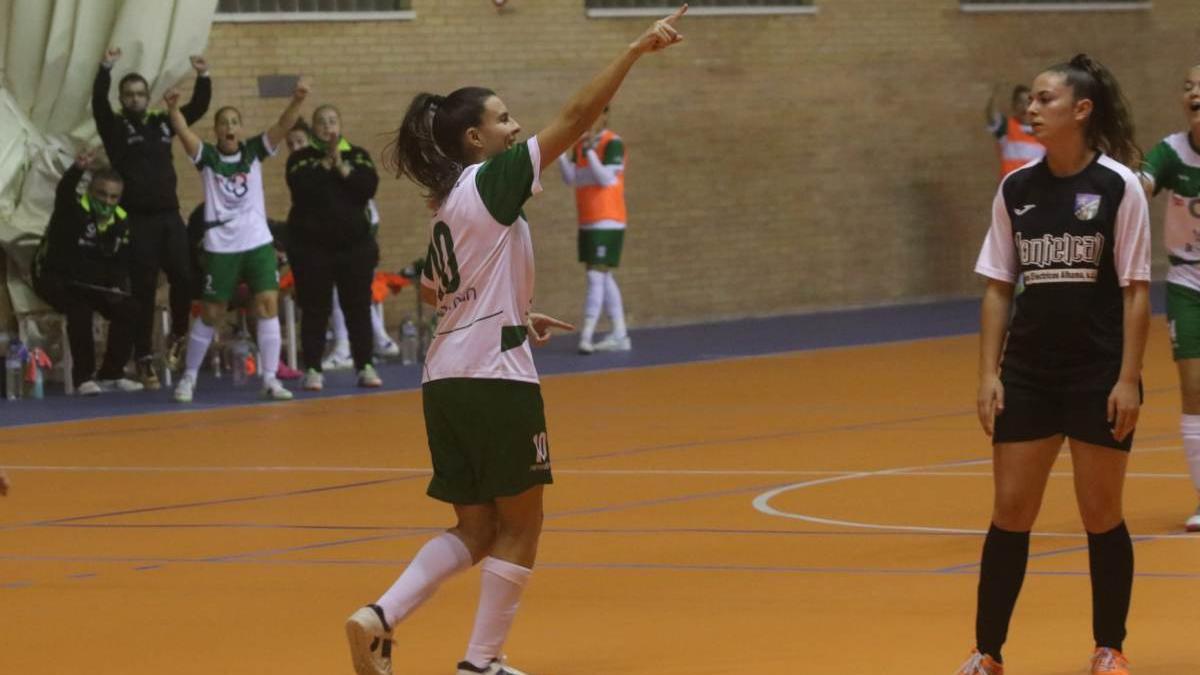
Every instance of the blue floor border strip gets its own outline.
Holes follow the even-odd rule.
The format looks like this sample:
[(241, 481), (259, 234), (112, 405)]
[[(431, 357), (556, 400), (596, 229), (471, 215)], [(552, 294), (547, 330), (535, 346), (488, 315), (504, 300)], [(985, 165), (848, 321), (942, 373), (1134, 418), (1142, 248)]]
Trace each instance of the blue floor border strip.
[[(829, 348), (859, 346), (970, 334), (978, 330), (979, 297), (971, 297), (928, 302), (632, 330), (633, 351), (584, 355), (576, 354), (577, 335), (557, 336), (547, 345), (535, 351), (536, 365), (543, 376), (678, 364)], [(183, 406), (172, 401), (168, 390), (130, 394), (108, 393), (92, 398), (66, 397), (60, 389), (48, 391), (45, 399), (0, 402), (0, 428), (136, 415), (214, 409), (257, 404), (277, 406), (286, 404), (259, 401), (257, 386), (235, 388), (229, 377), (217, 379), (202, 371), (194, 403)], [(392, 362), (379, 364), (378, 370), (386, 385), (378, 390), (357, 389), (353, 373), (346, 371), (327, 373), (324, 392), (299, 392), (299, 382), (286, 383), (296, 394), (296, 401), (419, 389), (420, 368)], [(1151, 294), (1154, 313), (1161, 313), (1165, 305), (1165, 286), (1161, 282), (1152, 284)]]

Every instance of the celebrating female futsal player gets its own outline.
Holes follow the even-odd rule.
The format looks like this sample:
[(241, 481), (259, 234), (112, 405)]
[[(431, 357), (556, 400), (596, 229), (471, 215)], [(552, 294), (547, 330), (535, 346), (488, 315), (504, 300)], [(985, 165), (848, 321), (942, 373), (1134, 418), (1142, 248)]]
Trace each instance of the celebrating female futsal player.
[[(1167, 136), (1148, 153), (1141, 177), (1148, 191), (1155, 193), (1165, 189), (1169, 192), (1164, 235), (1171, 265), (1167, 277), (1167, 310), (1174, 357), (1178, 368), (1182, 398), (1181, 432), (1190, 472), (1195, 487), (1200, 493), (1200, 236), (1196, 236), (1200, 229), (1200, 64), (1190, 70), (1183, 86), (1182, 104), (1191, 130)], [(1200, 531), (1200, 507), (1186, 520), (1185, 527), (1190, 532)]]
[[(983, 429), (993, 437), (995, 498), (992, 522), (983, 547), (978, 596), (975, 650), (959, 675), (997, 675), (1003, 672), (1001, 650), (1026, 569), (1030, 537), (1049, 475), (1065, 436), (1069, 440), (1078, 505), (1087, 534), (1092, 587), (1094, 648), (1091, 673), (1129, 674), (1122, 650), (1133, 577), (1133, 548), (1122, 514), (1122, 489), (1141, 400), (1140, 374), (1149, 318), (1148, 284), (1150, 273), (1148, 209), (1142, 185), (1127, 165), (1140, 160), (1128, 107), (1111, 72), (1083, 54), (1038, 75), (1029, 109), (1033, 132), (1048, 151), (1043, 159), (1007, 175), (995, 197), (992, 223), (975, 270), (989, 280), (982, 301), (978, 412)], [(1014, 280), (1023, 273), (1026, 287), (1009, 322)]]
[(171, 123), (185, 150), (201, 174), (205, 195), (205, 231), (202, 245), (206, 253), (203, 293), (204, 314), (191, 325), (184, 376), (180, 378), (174, 393), (175, 400), (184, 403), (192, 401), (199, 368), (239, 281), (245, 280), (254, 296), (257, 319), (257, 340), (262, 356), (263, 397), (270, 400), (289, 400), (293, 396), (277, 379), (281, 340), (278, 306), (279, 276), (273, 238), (267, 224), (261, 169), (263, 160), (274, 155), (299, 116), (299, 110), (309, 91), (308, 81), (300, 79), (289, 103), (275, 124), (259, 135), (242, 142), (242, 119), (238, 109), (228, 106), (217, 111), (214, 120), (216, 144), (205, 143), (190, 129), (178, 107), (179, 92), (169, 92), (166, 97)]
[(346, 629), (355, 669), (361, 675), (391, 674), (391, 630), (432, 594), (444, 580), (482, 560), (481, 594), (472, 636), (457, 674), (521, 675), (503, 662), (501, 651), (535, 560), (543, 515), (543, 486), (553, 481), (541, 393), (529, 343), (545, 343), (552, 327), (571, 329), (569, 324), (532, 312), (534, 273), (530, 228), (522, 214), (523, 203), (540, 190), (539, 174), (588, 130), (641, 55), (668, 47), (682, 39), (674, 26), (688, 8), (684, 5), (672, 15), (655, 23), (568, 102), (544, 130), (523, 143), (516, 140), (521, 128), (500, 98), (487, 88), (467, 87), (444, 96), (421, 93), (412, 101), (395, 142), (384, 159), (427, 190), (426, 196), (435, 210), (422, 291), (441, 316), (424, 366), (423, 405), (434, 472), (427, 494), (453, 506), (458, 524), (426, 543), (392, 587), (375, 603), (359, 609), (347, 620)]

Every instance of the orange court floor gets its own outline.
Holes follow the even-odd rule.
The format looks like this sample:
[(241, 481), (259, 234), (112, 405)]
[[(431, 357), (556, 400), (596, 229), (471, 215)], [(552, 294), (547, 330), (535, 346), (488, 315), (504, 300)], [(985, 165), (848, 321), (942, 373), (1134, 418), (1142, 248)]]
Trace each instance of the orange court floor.
[[(505, 650), (513, 665), (533, 675), (698, 675), (703, 674), (952, 675), (972, 646), (977, 563), (992, 498), (989, 444), (975, 418), (975, 335), (618, 371), (548, 377), (543, 381), (556, 483), (548, 490), (540, 559)], [(349, 674), (342, 624), (349, 612), (383, 592), (427, 537), (450, 524), (450, 509), (424, 496), (428, 462), (418, 391), (11, 428), (0, 431), (0, 466), (8, 466), (14, 489), (0, 504), (0, 675)], [(1136, 539), (1137, 573), (1127, 649), (1137, 675), (1200, 674), (1200, 536), (1182, 534), (1182, 520), (1197, 506), (1178, 437), (1178, 391), (1164, 321), (1155, 317), (1145, 367), (1146, 396), (1127, 483), (1127, 519)], [(1008, 675), (1064, 675), (1085, 672), (1092, 641), (1087, 552), (1071, 489), (1069, 456), (1055, 470), (1035, 533), (1029, 571), (1005, 652)], [(395, 632), (395, 673), (449, 675), (464, 652), (475, 610), (478, 572), (455, 577)]]

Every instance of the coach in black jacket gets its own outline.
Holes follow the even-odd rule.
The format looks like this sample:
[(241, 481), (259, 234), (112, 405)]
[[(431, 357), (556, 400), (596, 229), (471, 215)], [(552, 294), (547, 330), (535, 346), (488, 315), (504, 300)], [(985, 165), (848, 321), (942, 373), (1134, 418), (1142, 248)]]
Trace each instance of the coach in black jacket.
[[(148, 109), (149, 89), (146, 80), (138, 73), (128, 73), (119, 82), (120, 113), (114, 113), (108, 101), (112, 67), (122, 54), (118, 47), (106, 51), (94, 82), (92, 103), (94, 119), (110, 161), (126, 181), (122, 204), (128, 213), (132, 234), (131, 284), (139, 308), (134, 335), (135, 355), (138, 361), (139, 376), (148, 388), (158, 388), (158, 382), (152, 368), (151, 339), (159, 268), (166, 271), (170, 285), (170, 302), (172, 322), (168, 357), (174, 359), (186, 341), (191, 302), (187, 238), (176, 192), (177, 180), (171, 156), (171, 142), (174, 135), (165, 111)], [(197, 76), (191, 101), (181, 108), (189, 125), (203, 117), (209, 106), (212, 91), (205, 58), (191, 57)]]
[(350, 144), (341, 136), (340, 115), (336, 108), (325, 104), (314, 111), (311, 146), (291, 153), (287, 166), (287, 181), (293, 202), (288, 217), (289, 257), (295, 277), (297, 300), (302, 312), (301, 341), (304, 360), (309, 372), (304, 383), (306, 389), (321, 389), (321, 362), (325, 347), (325, 332), (330, 314), (333, 288), (336, 284), (349, 335), (352, 355), (360, 386), (375, 387), (381, 385), (372, 364), (373, 336), (370, 315), (371, 285), (380, 252), (372, 233), (366, 204), (374, 197), (378, 184), (378, 175), (367, 150)]
[[(132, 349), (132, 329), (137, 307), (129, 292), (130, 231), (126, 212), (118, 205), (124, 185), (121, 176), (111, 169), (95, 169), (86, 193), (79, 197), (76, 190), (85, 169), (91, 163), (91, 153), (82, 153), (64, 174), (57, 187), (54, 210), (33, 262), (33, 282), (35, 293), (66, 317), (69, 343), (73, 360), (72, 380), (79, 394), (94, 395), (105, 389), (135, 391), (144, 388), (141, 384), (122, 377)], [(109, 321), (107, 348), (102, 368), (96, 373), (92, 319), (93, 312), (98, 312)]]

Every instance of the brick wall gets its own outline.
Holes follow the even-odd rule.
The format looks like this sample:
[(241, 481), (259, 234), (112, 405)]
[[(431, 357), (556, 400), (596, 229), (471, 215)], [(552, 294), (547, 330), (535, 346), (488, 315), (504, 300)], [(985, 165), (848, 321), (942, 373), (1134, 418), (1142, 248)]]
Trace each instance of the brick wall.
[[(982, 108), (994, 82), (1029, 82), (1040, 69), (1084, 49), (1112, 67), (1133, 101), (1141, 142), (1147, 147), (1183, 124), (1177, 88), (1188, 66), (1200, 60), (1200, 1), (1155, 0), (1153, 12), (963, 15), (954, 0), (823, 0), (816, 16), (690, 17), (684, 23), (685, 44), (639, 62), (615, 101), (611, 126), (627, 140), (630, 229), (619, 275), (633, 326), (975, 294), (981, 286), (970, 270), (986, 227), (997, 176), (993, 143), (983, 128)], [(488, 0), (414, 0), (415, 22), (215, 24), (209, 46), (217, 105), (236, 104), (250, 127), (263, 128), (274, 119), (286, 101), (257, 98), (256, 79), (260, 74), (305, 73), (316, 79), (312, 103), (338, 104), (348, 138), (378, 156), (415, 92), (447, 93), (460, 85), (481, 84), (496, 89), (529, 134), (548, 121), (568, 95), (649, 24), (646, 19), (586, 19), (581, 0), (511, 0), (512, 10), (498, 16)], [(573, 197), (553, 170), (544, 177), (545, 192), (528, 205), (537, 254), (539, 309), (578, 319), (584, 277), (576, 260)], [(385, 268), (396, 269), (424, 252), (427, 211), (414, 184), (385, 178), (378, 197), (383, 219), (381, 243)], [(288, 206), (282, 156), (267, 165), (269, 213), (283, 218)], [(199, 181), (178, 155), (184, 204), (199, 200)], [(392, 326), (411, 304), (406, 294), (388, 305)], [(211, 137), (211, 115), (196, 127)], [(1156, 251), (1156, 271), (1162, 272), (1162, 251)]]

